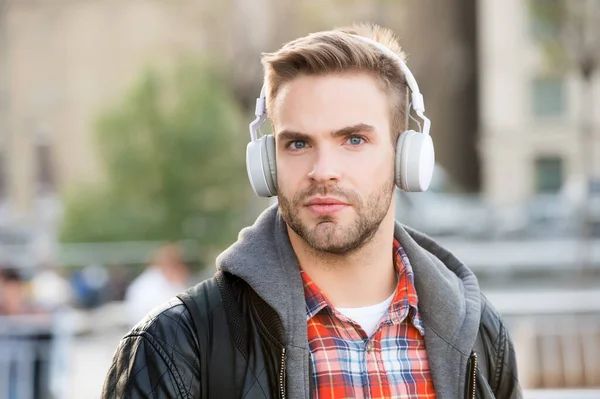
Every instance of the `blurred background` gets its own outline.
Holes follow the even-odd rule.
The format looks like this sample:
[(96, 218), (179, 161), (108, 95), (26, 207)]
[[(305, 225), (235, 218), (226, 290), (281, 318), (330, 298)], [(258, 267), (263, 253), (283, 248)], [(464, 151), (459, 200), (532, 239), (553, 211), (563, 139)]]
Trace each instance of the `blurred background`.
[(397, 219), (434, 236), (477, 273), (482, 288), (507, 321), (517, 350), (521, 382), (528, 398), (600, 398), (600, 0), (126, 0), (0, 0), (0, 398), (97, 398), (118, 341), (150, 308), (215, 273), (214, 259), (270, 202), (253, 196), (245, 171), (245, 149), (255, 101), (262, 83), (261, 52), (273, 51), (289, 40), (308, 33), (363, 21), (378, 23), (397, 32), (426, 101), (438, 163), (433, 186), (427, 193), (397, 193)]

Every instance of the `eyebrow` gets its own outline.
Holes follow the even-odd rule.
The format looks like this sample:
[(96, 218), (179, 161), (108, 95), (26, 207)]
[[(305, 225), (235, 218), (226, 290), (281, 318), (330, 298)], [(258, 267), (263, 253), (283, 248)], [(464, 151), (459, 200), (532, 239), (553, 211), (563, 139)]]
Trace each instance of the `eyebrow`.
[(345, 127), (336, 131), (331, 132), (332, 137), (343, 137), (359, 133), (371, 133), (375, 131), (375, 127), (364, 123), (360, 123), (352, 126)]
[[(375, 127), (374, 126), (362, 123), (360, 123), (355, 125), (349, 126), (333, 131), (330, 133), (332, 137), (346, 137), (354, 134), (361, 133), (371, 133), (375, 131)], [(307, 141), (311, 139), (311, 136), (305, 133), (289, 130), (283, 130), (276, 135), (278, 139), (283, 141), (300, 140)]]

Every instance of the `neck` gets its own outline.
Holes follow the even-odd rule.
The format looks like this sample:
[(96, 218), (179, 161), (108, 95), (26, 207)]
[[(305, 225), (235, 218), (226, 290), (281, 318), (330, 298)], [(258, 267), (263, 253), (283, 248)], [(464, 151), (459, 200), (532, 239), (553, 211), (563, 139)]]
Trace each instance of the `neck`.
[(378, 230), (370, 241), (353, 253), (346, 255), (335, 255), (316, 252), (301, 238), (288, 227), (290, 241), (302, 268), (325, 295), (333, 306), (350, 308), (369, 306), (383, 301), (389, 297), (396, 288), (397, 280), (393, 259), (393, 241), (394, 221), (393, 212), (385, 217)]

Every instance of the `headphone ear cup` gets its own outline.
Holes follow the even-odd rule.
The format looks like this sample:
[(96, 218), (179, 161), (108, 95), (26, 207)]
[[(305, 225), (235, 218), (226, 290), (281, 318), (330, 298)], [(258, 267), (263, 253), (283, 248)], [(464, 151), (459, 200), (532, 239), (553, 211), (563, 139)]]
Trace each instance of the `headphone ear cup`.
[(426, 191), (431, 183), (435, 162), (434, 146), (431, 137), (428, 135), (410, 130), (402, 133), (398, 139), (396, 149), (395, 172), (395, 177), (396, 185), (403, 190), (409, 192), (419, 192)]
[(395, 160), (395, 183), (400, 189), (405, 190), (405, 185), (403, 175), (405, 173), (405, 169), (402, 162), (403, 157), (402, 152), (404, 145), (404, 143), (407, 137), (409, 132), (405, 131), (398, 137), (396, 145)]
[(276, 174), (275, 167), (271, 168), (270, 164), (275, 165), (274, 150), (274, 138), (268, 134), (255, 141), (251, 141), (247, 146), (246, 157), (246, 163), (249, 180), (254, 191), (259, 197), (270, 197), (276, 195)]
[(268, 169), (268, 178), (270, 178), (270, 185), (272, 188), (272, 196), (277, 195), (277, 179), (276, 156), (276, 146), (275, 137), (272, 135), (267, 135), (262, 138), (265, 142), (264, 148), (265, 150), (265, 156), (267, 161)]

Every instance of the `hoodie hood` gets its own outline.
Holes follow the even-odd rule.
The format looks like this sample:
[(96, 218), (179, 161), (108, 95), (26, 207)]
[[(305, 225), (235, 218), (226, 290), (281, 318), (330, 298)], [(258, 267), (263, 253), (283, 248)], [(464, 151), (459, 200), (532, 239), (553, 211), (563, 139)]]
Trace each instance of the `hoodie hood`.
[[(481, 303), (479, 287), (475, 275), (448, 251), (442, 248), (427, 236), (396, 223), (394, 235), (404, 249), (412, 265), (421, 314), (425, 330), (425, 340), (432, 377), (438, 398), (452, 398), (461, 397), (464, 390), (466, 363), (477, 334), (481, 311)], [(263, 212), (253, 225), (242, 230), (237, 241), (217, 258), (217, 268), (235, 275), (246, 281), (258, 295), (278, 313), (286, 333), (288, 393), (290, 398), (309, 398), (309, 350), (306, 323), (306, 306), (298, 262), (288, 237), (286, 225), (279, 212), (278, 205), (273, 205)]]

